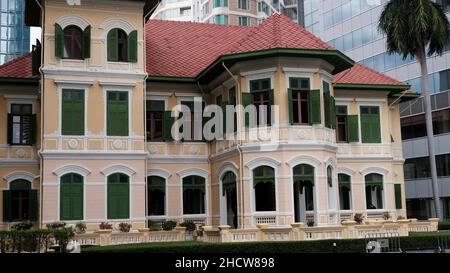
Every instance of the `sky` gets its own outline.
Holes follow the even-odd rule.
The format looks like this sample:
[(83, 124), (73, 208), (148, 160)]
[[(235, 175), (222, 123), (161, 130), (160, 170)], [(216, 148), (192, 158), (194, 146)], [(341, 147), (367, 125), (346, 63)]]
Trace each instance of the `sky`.
[(31, 27), (30, 30), (30, 50), (32, 49), (32, 45), (36, 45), (35, 44), (36, 39), (41, 40), (41, 28), (37, 27)]

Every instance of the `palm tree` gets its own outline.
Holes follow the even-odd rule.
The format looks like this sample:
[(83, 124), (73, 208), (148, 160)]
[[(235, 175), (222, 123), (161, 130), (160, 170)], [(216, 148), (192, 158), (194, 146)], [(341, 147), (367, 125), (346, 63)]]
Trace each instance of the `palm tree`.
[(441, 5), (428, 0), (391, 0), (386, 5), (383, 10), (379, 20), (378, 29), (387, 36), (387, 49), (390, 54), (395, 53), (401, 54), (405, 60), (408, 56), (417, 58), (420, 64), (421, 70), (422, 90), (426, 120), (428, 150), (429, 154), (432, 179), (433, 196), (435, 207), (436, 217), (441, 218), (441, 208), (440, 206), (435, 155), (435, 147), (433, 141), (433, 131), (431, 105), (429, 90), (429, 83), (426, 56), (431, 56), (436, 53), (441, 55), (447, 42), (450, 37), (450, 24)]

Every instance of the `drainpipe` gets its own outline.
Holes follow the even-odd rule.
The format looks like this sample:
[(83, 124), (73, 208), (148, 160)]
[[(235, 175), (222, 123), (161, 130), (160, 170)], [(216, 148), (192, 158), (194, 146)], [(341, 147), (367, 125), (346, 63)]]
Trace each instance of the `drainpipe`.
[[(143, 89), (143, 93), (144, 97), (143, 99), (144, 119), (143, 121), (144, 125), (144, 141), (147, 142), (146, 135), (147, 131), (146, 122), (146, 109), (147, 87), (147, 82), (148, 76), (147, 71), (146, 52), (146, 18), (151, 15), (156, 8), (159, 4), (153, 7), (148, 13), (144, 15), (143, 20), (143, 59), (142, 57), (143, 62), (145, 77), (144, 75)], [(146, 221), (145, 222), (145, 227), (148, 227), (147, 215), (149, 214), (148, 209), (148, 190), (147, 192), (148, 183), (147, 173), (148, 167), (148, 158), (146, 154), (145, 159), (145, 192), (144, 190), (145, 198), (145, 209), (144, 207)], [(144, 145), (146, 151), (147, 145)]]
[(39, 158), (39, 163), (40, 171), (39, 169), (40, 177), (40, 182), (39, 189), (40, 187), (39, 198), (39, 213), (38, 222), (39, 228), (42, 228), (43, 224), (42, 225), (43, 219), (43, 204), (42, 206), (43, 198), (43, 167), (44, 163), (41, 154), (43, 144), (44, 126), (44, 109), (43, 105), (44, 99), (44, 73), (42, 69), (44, 57), (44, 47), (45, 39), (44, 41), (45, 14), (45, 10), (43, 6), (38, 0), (35, 0), (35, 3), (38, 5), (41, 12), (41, 49), (40, 47), (41, 52), (41, 56), (40, 58), (41, 64), (39, 68), (40, 77), (40, 81), (39, 83), (41, 96), (40, 111), (41, 115), (40, 116), (40, 150), (36, 152)]
[[(239, 139), (237, 143), (237, 148), (239, 155), (239, 174), (241, 183), (240, 184), (240, 193), (241, 215), (241, 222), (239, 227), (241, 228), (245, 228), (244, 217), (245, 210), (244, 207), (244, 192), (243, 169), (243, 155), (241, 147), (242, 145), (242, 139), (239, 133)], [(226, 71), (236, 83), (236, 93), (237, 105), (242, 105), (241, 96), (241, 86), (239, 80), (238, 81), (239, 76), (232, 73), (225, 64), (226, 63), (222, 62), (222, 65)], [(241, 113), (239, 110), (237, 113), (237, 124), (238, 132), (241, 131), (242, 126), (241, 125), (242, 122), (241, 117)]]

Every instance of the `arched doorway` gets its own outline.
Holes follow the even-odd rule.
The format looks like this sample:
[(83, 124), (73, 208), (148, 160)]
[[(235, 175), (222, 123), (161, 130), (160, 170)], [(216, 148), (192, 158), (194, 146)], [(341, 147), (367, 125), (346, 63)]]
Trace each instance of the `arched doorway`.
[(306, 164), (301, 164), (293, 167), (293, 174), (294, 210), (294, 214), (295, 222), (306, 222), (307, 218), (306, 211), (314, 211), (314, 167)]
[(237, 197), (236, 176), (233, 172), (229, 171), (223, 175), (221, 179), (222, 185), (222, 198), (224, 199), (223, 206), (224, 206), (223, 211), (220, 212), (225, 214), (223, 218), (222, 223), (230, 226), (233, 228), (237, 228), (238, 225), (237, 220)]
[(4, 222), (12, 222), (33, 221), (37, 221), (38, 207), (38, 203), (37, 190), (32, 190), (31, 182), (21, 179), (10, 182), (10, 189), (6, 191), (3, 191), (3, 218)]

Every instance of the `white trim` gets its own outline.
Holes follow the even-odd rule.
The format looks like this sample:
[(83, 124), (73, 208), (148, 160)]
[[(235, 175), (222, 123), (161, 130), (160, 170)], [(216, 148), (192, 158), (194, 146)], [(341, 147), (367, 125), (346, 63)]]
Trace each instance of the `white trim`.
[(260, 166), (269, 166), (275, 169), (281, 164), (281, 162), (271, 157), (258, 157), (256, 158), (251, 160), (246, 163), (245, 162), (245, 166), (251, 170), (252, 170)]
[(75, 14), (70, 14), (62, 16), (55, 20), (55, 23), (59, 24), (63, 30), (67, 27), (71, 25), (77, 26), (81, 28), (81, 30), (85, 30), (89, 25), (92, 25), (87, 19)]
[(119, 82), (111, 81), (99, 81), (98, 83), (105, 88), (109, 89), (110, 88), (115, 88), (113, 89), (124, 87), (122, 88), (126, 88), (126, 91), (131, 90), (136, 86), (137, 82), (135, 81), (123, 81)]
[(352, 176), (356, 173), (355, 171), (349, 168), (344, 167), (340, 167), (337, 169), (337, 173), (340, 174), (345, 174), (351, 177)]
[(83, 89), (90, 86), (94, 84), (94, 80), (72, 80), (54, 79), (54, 83), (59, 87), (62, 89)]
[[(7, 113), (10, 114), (11, 114), (11, 105), (14, 104), (31, 104), (32, 108), (32, 114), (36, 114), (36, 106), (37, 96), (14, 95), (4, 95), (7, 105)], [(28, 146), (30, 145), (26, 145), (24, 146)]]
[(128, 21), (124, 20), (120, 18), (113, 18), (101, 23), (98, 27), (99, 29), (103, 29), (103, 36), (106, 40), (108, 34), (110, 30), (117, 28), (121, 29), (127, 33), (128, 36), (132, 31), (137, 30), (137, 28), (132, 24)]
[(334, 168), (335, 168), (336, 164), (337, 164), (336, 159), (332, 157), (328, 157), (325, 161), (325, 163), (326, 167), (330, 166)]
[(311, 156), (303, 155), (301, 156), (295, 157), (286, 162), (287, 165), (292, 168), (300, 164), (307, 164), (312, 166), (315, 168), (319, 167), (321, 165), (321, 161)]
[(390, 171), (384, 168), (378, 167), (369, 167), (360, 171), (360, 174), (364, 176), (365, 176), (372, 173), (380, 174), (380, 175), (384, 176)]
[(150, 176), (158, 176), (163, 178), (167, 180), (171, 176), (170, 172), (167, 171), (163, 169), (148, 169), (147, 172), (147, 177)]
[(85, 177), (92, 173), (91, 172), (89, 169), (79, 165), (66, 165), (64, 166), (59, 168), (53, 171), (53, 175), (54, 174), (59, 177), (60, 177), (68, 173), (76, 173), (81, 175)]
[(147, 92), (146, 99), (145, 97), (146, 102), (149, 101), (163, 101), (164, 103), (164, 108), (166, 111), (169, 110), (168, 107), (168, 101), (170, 94), (161, 95), (149, 94)]
[(16, 172), (12, 172), (4, 176), (3, 178), (7, 183), (9, 189), (9, 184), (14, 181), (19, 179), (28, 181), (32, 183), (35, 182), (33, 181), (39, 177), (40, 176), (33, 175), (33, 174), (29, 172), (19, 171), (14, 171)]
[(277, 67), (272, 67), (270, 68), (264, 69), (251, 71), (247, 72), (242, 72), (241, 75), (245, 77), (250, 77), (256, 79), (262, 77), (264, 78), (265, 76), (263, 75), (266, 75), (274, 73), (277, 71)]
[[(130, 167), (123, 165), (112, 165), (102, 170), (101, 173), (107, 177), (112, 174), (117, 173), (122, 173), (127, 175), (131, 178), (135, 173), (136, 175), (136, 171)], [(131, 185), (131, 182), (130, 183)]]
[(231, 161), (227, 161), (221, 166), (218, 173), (219, 173), (219, 177), (218, 175), (220, 181), (222, 180), (222, 176), (227, 172), (229, 171), (233, 172), (236, 176), (237, 178), (238, 176), (238, 167), (235, 163)]
[[(182, 179), (185, 177), (193, 175), (200, 176), (208, 180), (209, 171), (199, 168), (187, 168), (189, 169), (184, 169), (177, 172), (177, 175)], [(182, 186), (182, 182), (181, 180), (181, 184)]]

